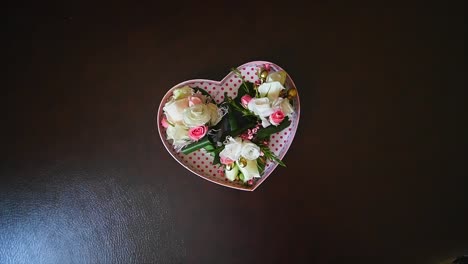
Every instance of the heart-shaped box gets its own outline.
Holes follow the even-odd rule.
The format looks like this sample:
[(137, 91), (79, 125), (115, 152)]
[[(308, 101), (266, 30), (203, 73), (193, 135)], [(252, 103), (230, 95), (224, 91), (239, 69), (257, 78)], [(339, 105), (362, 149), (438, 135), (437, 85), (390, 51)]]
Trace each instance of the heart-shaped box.
[[(193, 88), (198, 87), (207, 91), (217, 103), (223, 102), (225, 92), (232, 98), (236, 97), (238, 89), (242, 82), (240, 78), (232, 71), (220, 81), (216, 81), (203, 79), (196, 79), (185, 81), (176, 85), (169, 90), (162, 99), (158, 109), (157, 118), (158, 131), (164, 146), (174, 159), (191, 172), (209, 181), (228, 187), (240, 190), (249, 191), (253, 191), (268, 178), (269, 175), (274, 171), (278, 164), (275, 162), (268, 161), (262, 176), (258, 179), (254, 181), (252, 185), (246, 185), (238, 181), (229, 181), (224, 175), (219, 173), (220, 168), (219, 165), (212, 165), (213, 157), (202, 149), (196, 151), (186, 155), (176, 152), (171, 144), (166, 138), (166, 133), (165, 128), (160, 124), (164, 114), (163, 107), (172, 95), (174, 90), (187, 85)], [(269, 147), (274, 154), (281, 159), (285, 156), (294, 138), (300, 118), (300, 104), (298, 93), (294, 98), (292, 103), (294, 110), (289, 127), (277, 133), (273, 134), (270, 138)], [(258, 68), (268, 63), (273, 71), (279, 71), (284, 69), (273, 63), (265, 61), (253, 61), (242, 65), (237, 68), (246, 81), (253, 82), (260, 80), (257, 74)], [(287, 88), (296, 88), (294, 83), (288, 73), (284, 86)]]

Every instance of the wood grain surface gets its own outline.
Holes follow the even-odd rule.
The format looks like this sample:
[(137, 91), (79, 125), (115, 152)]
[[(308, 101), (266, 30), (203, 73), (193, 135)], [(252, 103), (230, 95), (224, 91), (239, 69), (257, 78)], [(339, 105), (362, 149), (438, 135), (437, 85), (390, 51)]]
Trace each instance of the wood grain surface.
[[(7, 29), (4, 34), (6, 75), (2, 85), (3, 99), (0, 171), (0, 263), (394, 263), (439, 263), (468, 253), (466, 174), (466, 115), (463, 5), (455, 3), (421, 4), (331, 4), (324, 1), (304, 4), (287, 1), (281, 3), (221, 1), (122, 3), (115, 1), (106, 3), (50, 4), (38, 1), (27, 5), (7, 8)], [(295, 81), (301, 96), (301, 121), (294, 141), (284, 160), (288, 168), (278, 168), (254, 193), (240, 192), (210, 183), (186, 171), (166, 152), (158, 136), (155, 122), (157, 109), (162, 97), (169, 88), (182, 81), (196, 78), (221, 79), (234, 67), (253, 60), (271, 61), (285, 68)]]

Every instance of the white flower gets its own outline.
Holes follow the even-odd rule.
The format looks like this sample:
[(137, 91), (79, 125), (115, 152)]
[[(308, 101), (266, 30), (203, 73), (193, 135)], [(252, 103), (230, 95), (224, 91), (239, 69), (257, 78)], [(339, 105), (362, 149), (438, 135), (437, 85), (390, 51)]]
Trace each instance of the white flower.
[(283, 71), (274, 72), (270, 73), (267, 77), (266, 82), (280, 82), (280, 84), (284, 85), (286, 78), (286, 72), (282, 70)]
[(285, 98), (280, 97), (278, 98), (272, 102), (271, 107), (275, 110), (281, 109), (281, 105), (284, 99)]
[(185, 109), (189, 106), (189, 102), (188, 97), (176, 100), (172, 100), (166, 103), (163, 109), (166, 115), (168, 121), (172, 123), (177, 123), (182, 121), (183, 119), (183, 113)]
[(270, 123), (266, 117), (267, 117), (273, 113), (275, 111), (271, 108), (270, 104), (270, 100), (266, 97), (262, 97), (264, 98), (254, 98), (250, 101), (248, 105), (248, 109), (255, 113), (258, 117), (259, 116), (262, 122), (262, 126), (267, 128), (270, 124)]
[(219, 153), (220, 157), (227, 158), (228, 158), (233, 161), (237, 161), (240, 157), (243, 144), (242, 143), (242, 139), (238, 137), (235, 138), (235, 139), (231, 137), (227, 137), (224, 149)]
[(244, 141), (241, 152), (241, 156), (248, 160), (256, 160), (260, 155), (260, 149), (256, 144), (252, 143), (249, 141)]
[(265, 117), (270, 115), (270, 114), (274, 112), (270, 105), (270, 101), (268, 98), (264, 97), (262, 98), (254, 98), (250, 101), (248, 105), (248, 109), (255, 113), (257, 115), (261, 117)]
[[(228, 136), (224, 148), (219, 155), (221, 159), (228, 158), (235, 161), (231, 171), (226, 170), (226, 177), (232, 181), (238, 173), (237, 168), (243, 175), (244, 183), (251, 179), (255, 177), (260, 177), (257, 165), (257, 159), (260, 155), (260, 148), (255, 144), (247, 140), (243, 141), (240, 137), (233, 138)], [(246, 159), (241, 162), (240, 163), (239, 159)], [(243, 162), (244, 167), (240, 166)]]
[(183, 120), (185, 125), (189, 127), (195, 127), (204, 125), (211, 120), (211, 112), (207, 106), (203, 104), (197, 104), (185, 109), (183, 113)]
[(222, 119), (222, 115), (220, 115), (218, 108), (215, 104), (211, 103), (208, 103), (207, 106), (208, 110), (209, 108), (211, 118), (210, 119), (210, 125), (214, 126), (215, 125)]
[(289, 99), (284, 99), (281, 104), (281, 109), (285, 115), (289, 116), (290, 115), (294, 112), (294, 110), (291, 104), (290, 105)]
[(231, 170), (225, 170), (225, 175), (228, 180), (233, 181), (234, 181), (239, 172), (239, 170), (238, 166), (234, 163), (232, 163), (231, 168)]
[(257, 160), (247, 160), (247, 163), (245, 167), (241, 167), (239, 161), (236, 161), (237, 166), (238, 166), (240, 171), (243, 175), (244, 177), (243, 181), (246, 182), (250, 180), (255, 177), (255, 178), (259, 178), (260, 176), (257, 165)]
[(179, 99), (186, 98), (193, 94), (193, 92), (194, 92), (192, 88), (188, 86), (184, 86), (184, 87), (176, 89), (173, 92), (173, 97), (175, 100)]
[(186, 127), (182, 125), (176, 124), (173, 126), (169, 126), (166, 131), (168, 140), (173, 140), (173, 145), (178, 146), (183, 145), (189, 140), (188, 131), (187, 127)]
[(273, 102), (274, 101), (278, 98), (281, 91), (281, 90), (285, 89), (281, 83), (277, 81), (272, 81), (274, 82), (266, 82), (262, 84), (258, 87), (258, 91), (260, 95), (260, 97), (268, 97), (269, 100)]
[(265, 128), (271, 125), (271, 123), (270, 123), (268, 118), (262, 117), (260, 117), (262, 123), (262, 127)]
[(284, 115), (288, 116), (294, 112), (294, 110), (292, 106), (287, 98), (283, 98), (279, 97), (279, 98), (275, 100), (272, 104), (272, 108), (275, 110), (281, 109), (284, 114)]

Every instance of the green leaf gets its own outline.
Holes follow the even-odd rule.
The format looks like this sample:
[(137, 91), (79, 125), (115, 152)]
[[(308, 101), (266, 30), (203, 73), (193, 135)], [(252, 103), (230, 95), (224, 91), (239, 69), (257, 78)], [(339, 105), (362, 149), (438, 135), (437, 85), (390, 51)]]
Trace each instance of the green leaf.
[(231, 130), (229, 134), (227, 134), (233, 137), (239, 136), (240, 135), (245, 131), (250, 128), (254, 128), (256, 125), (256, 123), (252, 123), (236, 130), (232, 131)]
[(227, 116), (228, 114), (228, 119), (230, 127), (231, 132), (232, 131), (238, 129), (238, 124), (236, 119), (232, 110), (232, 106), (229, 106), (229, 110)]
[(209, 145), (208, 145), (204, 147), (207, 152), (210, 152), (214, 150), (215, 149), (213, 145), (211, 144)]
[(269, 158), (272, 160), (276, 162), (283, 167), (286, 167), (285, 163), (281, 160), (275, 155), (274, 154)]
[(216, 148), (212, 153), (212, 154), (214, 157), (213, 161), (213, 165), (220, 164), (220, 158), (219, 154), (224, 148), (224, 144), (223, 146)]
[(245, 80), (240, 71), (236, 68), (232, 68), (231, 71), (235, 73), (242, 81), (242, 82), (238, 90), (238, 94), (236, 98), (237, 98), (240, 103), (240, 99), (243, 95), (248, 94), (252, 96), (253, 97), (255, 96), (256, 92), (254, 88), (254, 83), (249, 82)]
[(191, 153), (199, 149), (206, 147), (210, 145), (213, 147), (211, 142), (210, 141), (206, 135), (204, 138), (198, 141), (192, 143), (188, 145), (182, 149), (182, 153), (186, 155)]
[(257, 160), (257, 167), (259, 171), (259, 174), (262, 175), (265, 169), (266, 163), (265, 165), (265, 160), (260, 158), (258, 159)]
[(291, 123), (292, 122), (288, 119), (290, 118), (287, 118), (277, 126), (271, 125), (266, 128), (263, 128), (259, 129), (257, 134), (256, 139), (261, 140), (267, 139), (273, 134), (281, 131), (288, 127)]
[(215, 155), (213, 161), (213, 165), (221, 164), (220, 163), (220, 158), (219, 153), (215, 153)]
[(241, 98), (245, 95), (247, 94), (251, 96), (251, 97), (255, 97), (255, 93), (254, 84), (250, 82), (243, 81), (241, 84), (241, 85), (238, 90), (238, 94), (236, 98), (235, 99), (236, 102), (240, 104), (241, 102)]
[(240, 102), (240, 98), (246, 94), (248, 94), (248, 90), (245, 90), (244, 86), (243, 85), (242, 83), (238, 90), (238, 93), (235, 99), (233, 99), (237, 101), (235, 102)]
[(268, 146), (263, 145), (259, 145), (260, 148), (264, 154), (266, 158), (267, 158), (273, 161), (278, 163), (280, 165), (284, 167), (286, 167), (286, 165), (268, 148)]
[(246, 117), (250, 117), (249, 116), (258, 118), (253, 112), (243, 107), (240, 102), (237, 102), (237, 100), (229, 99), (228, 98), (228, 103), (230, 107), (231, 111), (236, 111)]

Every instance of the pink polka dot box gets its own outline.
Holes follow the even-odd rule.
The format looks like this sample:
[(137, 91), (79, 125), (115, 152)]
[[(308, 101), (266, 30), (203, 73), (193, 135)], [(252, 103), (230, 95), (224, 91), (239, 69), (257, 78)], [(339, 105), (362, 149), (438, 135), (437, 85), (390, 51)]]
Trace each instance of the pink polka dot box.
[(246, 191), (253, 191), (269, 177), (278, 165), (283, 165), (282, 160), (286, 154), (294, 138), (300, 118), (300, 106), (299, 95), (292, 79), (279, 65), (265, 61), (252, 61), (233, 69), (220, 81), (201, 79), (188, 80), (171, 87), (162, 99), (158, 109), (157, 118), (158, 131), (164, 147), (177, 162), (189, 171), (206, 180), (223, 186)]

